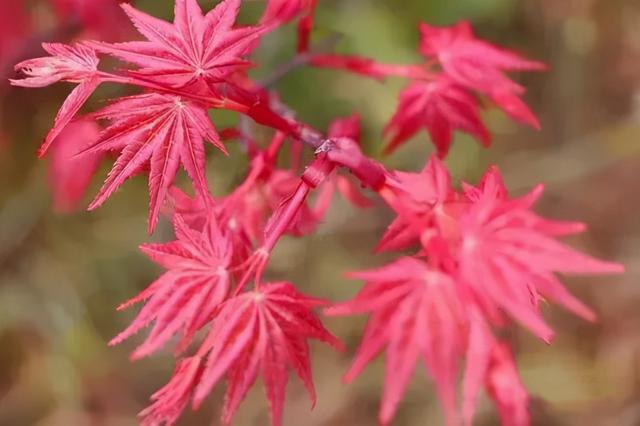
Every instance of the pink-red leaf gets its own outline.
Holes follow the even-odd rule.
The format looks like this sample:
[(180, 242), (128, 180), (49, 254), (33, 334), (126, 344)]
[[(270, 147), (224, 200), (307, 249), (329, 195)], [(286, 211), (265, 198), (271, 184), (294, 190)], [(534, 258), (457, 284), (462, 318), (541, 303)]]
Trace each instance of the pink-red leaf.
[(460, 130), (473, 136), (484, 145), (488, 146), (491, 140), (489, 133), (479, 117), (477, 99), (459, 85), (446, 78), (442, 77), (437, 80), (426, 82), (414, 82), (403, 91), (400, 96), (400, 103), (397, 111), (385, 128), (385, 133), (392, 136), (391, 140), (386, 149), (387, 153), (391, 152), (423, 128), (428, 131), (440, 157), (446, 156), (452, 141), (454, 130)]
[(267, 26), (232, 28), (238, 13), (240, 0), (224, 0), (205, 16), (195, 0), (177, 0), (175, 6), (175, 18), (173, 24), (157, 19), (138, 10), (127, 4), (121, 5), (136, 28), (149, 41), (110, 44), (110, 43), (95, 42), (91, 43), (98, 51), (112, 55), (142, 68), (130, 73), (164, 87), (171, 88), (179, 88), (194, 87), (198, 90), (203, 90), (201, 82), (214, 83), (223, 81), (231, 74), (246, 67), (250, 64), (243, 59), (255, 46), (255, 40), (271, 29)]
[(447, 76), (459, 84), (487, 95), (502, 109), (513, 118), (535, 128), (539, 128), (538, 120), (526, 105), (520, 98), (524, 93), (525, 89), (508, 78), (503, 72), (508, 71), (538, 71), (545, 70), (546, 66), (539, 62), (527, 60), (517, 54), (493, 45), (475, 37), (470, 25), (464, 21), (449, 27), (436, 27), (423, 23), (420, 27), (422, 38), (420, 49), (423, 54), (429, 58), (435, 57), (441, 65)]
[(206, 115), (206, 110), (196, 104), (171, 95), (150, 94), (121, 99), (94, 115), (98, 118), (105, 118), (111, 120), (111, 125), (107, 128), (98, 141), (85, 151), (90, 153), (118, 149), (123, 149), (101, 190), (89, 207), (91, 210), (99, 206), (128, 178), (146, 166), (150, 166), (149, 186), (150, 200), (149, 223), (149, 232), (153, 231), (157, 223), (159, 211), (163, 204), (180, 165), (184, 167), (193, 182), (195, 189), (204, 196), (208, 191), (205, 174), (205, 155), (203, 143), (206, 139), (225, 152), (213, 125)]
[(174, 218), (177, 240), (162, 244), (149, 244), (141, 246), (141, 250), (154, 261), (169, 270), (132, 300), (123, 304), (123, 307), (145, 300), (145, 304), (131, 325), (112, 340), (110, 344), (117, 344), (131, 336), (139, 330), (155, 321), (155, 326), (146, 341), (135, 350), (133, 358), (145, 357), (162, 347), (174, 334), (183, 334), (178, 350), (186, 348), (194, 334), (210, 321), (219, 305), (225, 300), (229, 289), (229, 266), (233, 255), (229, 239), (226, 234), (219, 229), (215, 217), (211, 214), (202, 230), (191, 230), (179, 215)]
[(306, 339), (316, 339), (340, 348), (340, 342), (328, 332), (310, 310), (322, 302), (307, 297), (296, 291), (291, 283), (275, 283), (262, 285), (259, 290), (248, 292), (227, 301), (217, 315), (210, 333), (198, 352), (200, 356), (207, 356), (206, 365), (194, 395), (194, 407), (198, 406), (225, 374), (228, 382), (223, 413), (223, 423), (229, 424), (242, 399), (259, 374), (262, 374), (273, 426), (281, 426), (282, 416), (289, 367), (293, 369), (300, 377), (314, 400), (315, 396), (313, 386)]
[(368, 282), (358, 295), (352, 300), (327, 309), (326, 313), (330, 315), (345, 315), (370, 312), (371, 316), (357, 356), (347, 377), (350, 381), (381, 349), (386, 348), (385, 384), (379, 416), (381, 424), (390, 424), (418, 360), (423, 359), (429, 373), (436, 381), (439, 395), (446, 410), (448, 424), (455, 424), (455, 383), (458, 359), (462, 357), (466, 338), (464, 331), (467, 319), (465, 309), (457, 293), (456, 284), (451, 276), (431, 268), (421, 260), (406, 257), (382, 268), (354, 275)]
[(53, 126), (37, 154), (42, 157), (53, 142), (70, 122), (102, 81), (98, 74), (97, 67), (99, 62), (94, 50), (84, 44), (68, 45), (57, 43), (44, 43), (43, 47), (51, 56), (27, 60), (16, 65), (16, 70), (22, 71), (27, 77), (21, 80), (10, 80), (12, 85), (26, 87), (43, 87), (61, 81), (79, 83), (77, 87), (70, 93), (58, 112)]

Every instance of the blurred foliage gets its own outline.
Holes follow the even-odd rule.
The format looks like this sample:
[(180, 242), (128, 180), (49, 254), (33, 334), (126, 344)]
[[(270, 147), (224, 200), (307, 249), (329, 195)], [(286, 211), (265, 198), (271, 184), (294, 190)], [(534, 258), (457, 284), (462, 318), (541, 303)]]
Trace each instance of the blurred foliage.
[[(640, 247), (639, 207), (640, 133), (640, 2), (631, 0), (320, 0), (315, 41), (335, 32), (344, 34), (337, 51), (368, 55), (384, 61), (417, 62), (418, 21), (443, 24), (470, 19), (480, 35), (549, 63), (550, 72), (526, 76), (527, 100), (540, 115), (544, 130), (537, 133), (513, 124), (498, 112), (488, 112), (485, 119), (496, 136), (494, 147), (482, 151), (468, 138), (459, 136), (447, 161), (457, 179), (474, 180), (492, 162), (504, 171), (508, 185), (517, 194), (542, 181), (548, 186), (540, 211), (554, 218), (578, 218), (590, 224), (590, 234), (573, 241), (591, 253), (626, 263), (629, 273), (619, 278), (571, 280), (571, 287), (602, 315), (599, 324), (585, 324), (554, 307), (544, 308), (559, 337), (550, 348), (517, 329), (513, 331), (523, 378), (535, 398), (532, 407), (535, 425), (601, 425), (630, 426), (640, 424), (640, 287), (636, 285)], [(169, 354), (129, 364), (128, 355), (135, 341), (110, 349), (105, 343), (132, 318), (133, 312), (116, 313), (114, 307), (151, 281), (160, 272), (136, 250), (137, 245), (150, 239), (145, 233), (147, 198), (144, 178), (133, 179), (103, 207), (93, 213), (80, 212), (63, 216), (51, 212), (44, 161), (36, 161), (34, 153), (68, 88), (62, 85), (40, 90), (9, 89), (4, 75), (0, 87), (2, 132), (7, 137), (0, 149), (0, 425), (133, 425), (148, 396), (168, 379), (173, 364)], [(290, 279), (311, 294), (339, 301), (355, 293), (360, 284), (343, 279), (344, 271), (379, 264), (385, 259), (370, 252), (391, 216), (383, 207), (359, 212), (338, 201), (317, 234), (300, 240), (284, 239), (270, 268), (271, 277)], [(322, 129), (335, 117), (358, 111), (363, 117), (366, 151), (377, 156), (381, 149), (380, 131), (394, 109), (402, 81), (392, 79), (384, 85), (337, 72), (305, 68), (292, 72), (277, 87), (285, 101), (306, 121)], [(292, 382), (285, 412), (286, 425), (374, 425), (382, 380), (382, 359), (351, 386), (342, 385), (339, 378), (349, 364), (350, 354), (336, 354), (317, 345), (313, 360), (319, 401), (312, 414), (300, 383)], [(405, 426), (441, 423), (440, 411), (429, 381), (420, 373), (408, 393), (395, 424)], [(257, 56), (257, 78), (292, 57), (294, 29), (292, 25), (264, 39)], [(209, 173), (215, 194), (223, 193), (241, 178), (246, 163), (236, 147), (229, 158), (210, 152)], [(421, 167), (431, 148), (424, 133), (384, 162), (390, 166), (414, 170)], [(237, 425), (266, 425), (266, 404), (260, 389), (253, 390), (239, 412)], [(327, 325), (355, 349), (365, 319), (329, 319)], [(210, 424), (220, 407), (218, 390), (201, 412), (185, 414), (181, 425)], [(157, 16), (171, 17), (171, 0), (142, 0), (139, 6)], [(244, 2), (242, 22), (252, 22), (260, 15), (262, 0)], [(491, 407), (483, 401), (478, 425), (498, 424)], [(232, 114), (211, 112), (219, 128), (234, 124), (238, 118)], [(97, 107), (105, 95), (120, 94), (120, 88), (105, 86), (92, 105)], [(152, 239), (167, 240), (172, 234), (166, 223)], [(107, 171), (105, 164), (90, 191), (94, 192)], [(32, 7), (40, 22), (48, 22), (42, 8)], [(24, 55), (35, 56), (41, 52), (26, 44)], [(49, 33), (45, 28), (34, 40)]]

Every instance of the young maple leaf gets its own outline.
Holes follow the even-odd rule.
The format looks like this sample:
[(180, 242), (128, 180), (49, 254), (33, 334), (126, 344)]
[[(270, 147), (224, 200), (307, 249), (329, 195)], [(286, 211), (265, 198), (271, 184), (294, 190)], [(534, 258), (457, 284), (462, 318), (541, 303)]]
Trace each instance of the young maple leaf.
[(524, 59), (519, 55), (476, 38), (468, 22), (462, 22), (449, 27), (436, 27), (423, 23), (419, 26), (422, 38), (420, 49), (423, 55), (429, 58), (436, 57), (446, 74), (456, 82), (464, 86), (488, 95), (498, 106), (515, 119), (530, 125), (535, 128), (539, 128), (539, 123), (536, 117), (519, 97), (526, 92), (524, 88), (511, 80), (505, 75), (503, 71), (536, 71), (545, 70), (546, 66), (542, 63)]
[(159, 211), (175, 178), (180, 164), (184, 167), (198, 193), (207, 195), (208, 191), (205, 170), (205, 156), (204, 143), (205, 139), (224, 152), (226, 151), (205, 109), (199, 105), (177, 96), (152, 93), (120, 99), (94, 114), (97, 119), (111, 119), (111, 124), (102, 134), (99, 140), (84, 151), (84, 153), (111, 151), (121, 151), (102, 188), (89, 207), (90, 211), (101, 205), (124, 181), (147, 165), (150, 167), (149, 182), (150, 203), (149, 218), (149, 233), (153, 231), (157, 223)]
[(461, 303), (454, 280), (449, 274), (433, 269), (420, 259), (405, 257), (379, 269), (351, 274), (355, 278), (366, 280), (366, 285), (353, 300), (335, 306), (324, 310), (329, 315), (350, 315), (364, 313), (370, 314), (361, 345), (350, 369), (345, 376), (345, 381), (351, 382), (379, 352), (386, 348), (385, 373), (385, 382), (379, 416), (381, 424), (390, 423), (414, 371), (417, 362), (422, 361), (435, 381), (447, 418), (447, 424), (456, 424), (456, 378), (459, 362), (464, 353), (466, 339), (465, 330), (467, 308)]
[(226, 301), (217, 315), (209, 334), (197, 355), (208, 358), (193, 397), (193, 406), (198, 407), (216, 384), (226, 375), (227, 387), (222, 417), (223, 424), (229, 424), (239, 405), (261, 372), (270, 408), (271, 419), (274, 426), (281, 426), (282, 415), (289, 369), (293, 369), (305, 385), (314, 404), (315, 396), (309, 357), (308, 339), (316, 339), (341, 349), (343, 345), (325, 329), (319, 319), (312, 313), (311, 309), (324, 305), (323, 301), (306, 296), (298, 292), (291, 283), (282, 282), (261, 285), (259, 290), (245, 293)]
[(428, 131), (440, 157), (444, 158), (448, 152), (451, 144), (454, 131), (460, 130), (473, 136), (485, 146), (489, 145), (491, 141), (490, 135), (479, 116), (477, 99), (462, 87), (445, 76), (432, 81), (417, 81), (412, 83), (401, 92), (399, 105), (397, 111), (385, 128), (384, 133), (393, 135), (384, 152), (390, 153), (424, 127)]
[(81, 119), (71, 123), (60, 133), (57, 144), (52, 147), (48, 172), (49, 180), (53, 194), (54, 209), (59, 212), (70, 212), (74, 211), (85, 194), (88, 186), (103, 156), (100, 152), (80, 157), (75, 156), (88, 145), (98, 140), (100, 133), (100, 128), (94, 121), (87, 119)]
[(528, 328), (542, 340), (549, 342), (554, 333), (543, 320), (538, 308), (539, 298), (546, 297), (587, 319), (593, 319), (593, 313), (567, 291), (556, 277), (555, 273), (582, 274), (621, 273), (624, 269), (622, 265), (598, 260), (578, 252), (552, 238), (571, 229), (576, 225), (560, 226), (550, 222), (538, 221), (530, 209), (540, 195), (543, 188), (539, 187), (527, 195), (518, 199), (506, 200), (498, 198), (496, 190), (487, 192), (459, 216), (460, 243), (458, 255), (460, 280), (470, 287), (478, 298), (501, 308)]
[(229, 288), (229, 266), (233, 254), (230, 241), (227, 236), (219, 227), (214, 215), (210, 214), (203, 228), (199, 231), (189, 228), (180, 215), (174, 216), (175, 241), (159, 244), (145, 244), (139, 247), (150, 259), (167, 269), (165, 273), (137, 296), (121, 305), (118, 309), (123, 309), (137, 303), (145, 301), (144, 305), (131, 325), (112, 340), (110, 344), (115, 345), (130, 337), (142, 328), (156, 321), (153, 329), (145, 341), (133, 353), (132, 358), (137, 359), (153, 353), (166, 343), (174, 335), (180, 333), (182, 338), (177, 351), (185, 349), (196, 332), (212, 319), (215, 311), (227, 296)]
[(55, 119), (53, 127), (47, 135), (43, 144), (39, 150), (39, 156), (43, 156), (56, 138), (70, 122), (101, 82), (97, 68), (99, 61), (94, 50), (85, 44), (66, 45), (58, 43), (42, 43), (43, 49), (52, 56), (26, 60), (16, 65), (15, 69), (22, 72), (27, 76), (22, 80), (10, 79), (11, 85), (32, 88), (47, 86), (60, 81), (79, 83), (62, 105)]
[(110, 44), (99, 42), (91, 43), (98, 51), (112, 55), (142, 68), (130, 73), (160, 85), (175, 88), (195, 85), (199, 82), (217, 83), (223, 81), (231, 74), (239, 70), (246, 69), (249, 63), (243, 59), (255, 46), (255, 41), (272, 27), (265, 26), (233, 28), (240, 6), (241, 0), (224, 0), (204, 16), (196, 0), (175, 0), (175, 16), (173, 25), (139, 11), (125, 3), (122, 7), (138, 30), (149, 41), (140, 41)]

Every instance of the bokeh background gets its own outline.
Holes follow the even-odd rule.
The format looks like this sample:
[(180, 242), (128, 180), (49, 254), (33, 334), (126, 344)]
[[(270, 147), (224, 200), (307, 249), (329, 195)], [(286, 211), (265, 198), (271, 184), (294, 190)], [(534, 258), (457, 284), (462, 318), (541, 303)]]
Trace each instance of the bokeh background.
[[(550, 72), (519, 77), (528, 90), (527, 100), (540, 117), (544, 129), (538, 133), (514, 124), (496, 110), (484, 115), (495, 136), (495, 145), (486, 151), (459, 134), (447, 162), (456, 178), (473, 181), (492, 163), (500, 166), (513, 193), (521, 193), (541, 181), (548, 191), (537, 209), (547, 217), (586, 220), (591, 230), (570, 243), (596, 255), (624, 262), (629, 270), (624, 276), (566, 280), (571, 288), (599, 312), (600, 322), (589, 325), (549, 305), (544, 312), (559, 334), (552, 346), (546, 346), (519, 329), (513, 331), (522, 378), (534, 397), (532, 411), (535, 425), (640, 425), (640, 289), (638, 283), (640, 244), (640, 3), (635, 0), (320, 0), (314, 41), (335, 33), (343, 34), (338, 51), (372, 56), (384, 62), (417, 62), (418, 21), (444, 25), (468, 18), (481, 36), (550, 64)], [(127, 356), (141, 336), (112, 349), (105, 343), (132, 319), (134, 311), (115, 313), (115, 307), (149, 283), (160, 271), (137, 251), (138, 244), (151, 240), (146, 234), (146, 179), (133, 178), (97, 212), (54, 213), (47, 178), (47, 161), (37, 161), (34, 153), (70, 87), (64, 84), (37, 90), (9, 88), (7, 82), (14, 60), (42, 54), (37, 45), (42, 40), (67, 40), (84, 35), (99, 37), (101, 29), (78, 26), (81, 8), (71, 8), (66, 16), (56, 16), (45, 1), (25, 1), (27, 15), (11, 21), (15, 27), (0, 29), (0, 113), (2, 141), (0, 148), (0, 425), (136, 425), (135, 413), (146, 405), (148, 396), (168, 380), (173, 364), (170, 353), (131, 363)], [(343, 279), (343, 272), (381, 264), (385, 259), (370, 252), (391, 216), (382, 206), (360, 212), (338, 200), (317, 234), (300, 240), (284, 239), (268, 272), (273, 278), (289, 278), (309, 293), (335, 300), (349, 298), (361, 284)], [(348, 343), (349, 353), (337, 354), (319, 345), (314, 346), (314, 367), (319, 403), (312, 413), (301, 385), (292, 379), (286, 407), (286, 426), (366, 426), (376, 424), (377, 405), (383, 378), (383, 363), (379, 358), (354, 385), (344, 386), (340, 381), (358, 341), (365, 319), (327, 319), (328, 327)], [(391, 79), (384, 85), (334, 71), (299, 69), (287, 76), (277, 87), (286, 102), (297, 109), (301, 118), (322, 129), (334, 118), (358, 111), (363, 115), (365, 151), (375, 156), (381, 151), (380, 131), (394, 110), (402, 80)], [(441, 414), (430, 383), (420, 369), (394, 423), (400, 426), (441, 424)], [(209, 172), (214, 192), (221, 195), (240, 179), (246, 165), (238, 149), (228, 159), (210, 151)], [(294, 29), (292, 25), (265, 39), (256, 57), (266, 70), (292, 58)], [(392, 167), (419, 170), (431, 149), (424, 133), (384, 162)], [(236, 425), (267, 425), (267, 407), (261, 388), (255, 387), (239, 411)], [(218, 414), (222, 392), (219, 388), (201, 411), (184, 415), (180, 425), (211, 424)], [(143, 0), (136, 5), (158, 16), (171, 18), (172, 0)], [(246, 1), (241, 14), (244, 22), (255, 21), (264, 5), (262, 0)], [(482, 400), (477, 425), (498, 425), (492, 406)], [(98, 107), (105, 97), (124, 93), (120, 87), (104, 86), (88, 107)], [(234, 123), (236, 116), (214, 112), (212, 116), (220, 128)], [(104, 176), (110, 161), (104, 162), (89, 191), (94, 193)], [(161, 241), (172, 237), (166, 222), (151, 239)], [(0, 16), (9, 12), (16, 0), (0, 0)], [(126, 31), (127, 21), (115, 13), (114, 21)], [(199, 2), (210, 9), (216, 1)]]

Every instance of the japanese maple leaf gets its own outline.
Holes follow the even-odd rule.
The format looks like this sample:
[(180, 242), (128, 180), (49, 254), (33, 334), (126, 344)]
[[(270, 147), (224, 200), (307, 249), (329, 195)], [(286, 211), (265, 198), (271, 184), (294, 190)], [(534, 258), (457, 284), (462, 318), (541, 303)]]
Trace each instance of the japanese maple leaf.
[(508, 78), (503, 72), (508, 71), (536, 71), (545, 70), (546, 66), (539, 62), (524, 59), (519, 55), (476, 38), (468, 22), (462, 22), (449, 27), (434, 27), (422, 22), (420, 28), (422, 38), (420, 47), (422, 54), (429, 58), (436, 57), (446, 74), (459, 84), (486, 94), (511, 117), (539, 129), (539, 123), (536, 117), (519, 97), (524, 94), (525, 89)]
[(390, 143), (386, 147), (385, 152), (390, 153), (420, 130), (424, 128), (428, 131), (440, 157), (445, 157), (449, 150), (455, 130), (463, 131), (473, 136), (485, 146), (489, 145), (491, 140), (490, 135), (479, 116), (477, 99), (462, 87), (446, 77), (441, 77), (436, 80), (430, 81), (415, 81), (400, 93), (400, 101), (397, 111), (385, 128), (385, 133), (392, 136)]
[(101, 152), (80, 157), (75, 156), (84, 148), (98, 140), (100, 133), (100, 128), (95, 122), (89, 119), (80, 119), (69, 124), (62, 132), (58, 138), (58, 143), (52, 147), (48, 172), (50, 185), (53, 193), (54, 209), (59, 212), (71, 212), (77, 208), (91, 181), (103, 156)]
[(26, 60), (16, 65), (15, 69), (24, 73), (26, 77), (20, 80), (10, 79), (11, 85), (32, 88), (47, 86), (60, 81), (79, 83), (67, 98), (61, 107), (55, 119), (53, 127), (47, 135), (43, 144), (39, 150), (39, 156), (43, 156), (56, 138), (70, 122), (100, 83), (101, 81), (97, 68), (99, 61), (94, 50), (84, 44), (68, 45), (57, 43), (42, 43), (43, 49), (52, 56)]
[(538, 308), (539, 298), (545, 297), (588, 319), (593, 319), (593, 313), (569, 293), (554, 274), (584, 274), (619, 273), (623, 271), (622, 265), (601, 261), (578, 252), (554, 239), (557, 227), (549, 227), (542, 222), (537, 221), (530, 210), (541, 193), (541, 186), (528, 195), (515, 200), (505, 200), (498, 198), (495, 191), (486, 193), (494, 196), (483, 196), (459, 217), (460, 238), (458, 258), (460, 278), (477, 296), (497, 306), (519, 321), (544, 341), (550, 341), (554, 333), (543, 320)]
[(365, 280), (366, 284), (354, 299), (327, 309), (326, 313), (330, 315), (350, 315), (364, 313), (370, 314), (361, 345), (350, 369), (344, 377), (347, 382), (352, 381), (381, 351), (385, 349), (385, 382), (379, 416), (381, 424), (390, 423), (414, 371), (417, 362), (421, 360), (436, 383), (439, 395), (447, 416), (447, 424), (456, 424), (456, 378), (459, 362), (464, 353), (465, 345), (466, 308), (459, 298), (454, 280), (450, 275), (432, 268), (423, 261), (415, 258), (406, 257), (378, 269), (352, 274), (353, 277)]
[(131, 73), (160, 85), (168, 87), (179, 88), (195, 85), (199, 82), (221, 82), (232, 73), (245, 68), (250, 64), (243, 59), (255, 46), (254, 41), (271, 28), (267, 26), (233, 28), (240, 6), (241, 0), (224, 0), (204, 16), (196, 0), (175, 0), (175, 18), (173, 24), (158, 19), (137, 10), (128, 4), (123, 4), (122, 7), (138, 30), (149, 41), (140, 41), (110, 44), (97, 42), (93, 43), (97, 50), (117, 57), (141, 68)]
[(274, 426), (281, 426), (282, 415), (289, 369), (294, 370), (306, 387), (315, 404), (315, 395), (309, 357), (308, 339), (316, 339), (342, 349), (341, 343), (325, 329), (319, 319), (312, 313), (311, 309), (324, 305), (323, 301), (308, 297), (298, 292), (292, 284), (283, 282), (261, 285), (259, 289), (242, 294), (226, 301), (217, 315), (209, 335), (198, 352), (198, 356), (207, 359), (193, 397), (193, 406), (198, 407), (216, 384), (226, 375), (227, 387), (222, 417), (223, 423), (229, 424), (239, 405), (259, 374), (261, 374), (270, 408), (271, 419)]
[(177, 350), (182, 351), (190, 342), (195, 333), (211, 320), (215, 311), (227, 296), (229, 288), (229, 266), (233, 254), (230, 241), (227, 236), (219, 227), (214, 215), (210, 214), (203, 228), (198, 231), (189, 227), (179, 215), (174, 216), (175, 241), (159, 244), (145, 244), (139, 247), (150, 259), (167, 269), (165, 273), (137, 296), (121, 305), (119, 310), (140, 302), (146, 302), (130, 326), (112, 340), (110, 344), (115, 345), (130, 337), (141, 329), (155, 322), (153, 329), (145, 341), (135, 351), (132, 356), (135, 359), (146, 356), (156, 351), (177, 333), (183, 335)]
[(128, 178), (146, 166), (150, 167), (149, 178), (150, 207), (149, 216), (149, 232), (153, 232), (158, 220), (158, 214), (180, 165), (184, 167), (198, 193), (203, 194), (208, 193), (205, 171), (205, 156), (204, 143), (205, 139), (224, 152), (226, 152), (212, 123), (208, 117), (206, 108), (177, 96), (151, 93), (120, 99), (94, 114), (97, 119), (111, 119), (111, 124), (102, 134), (97, 142), (83, 152), (88, 153), (111, 151), (121, 151), (119, 156), (99, 193), (89, 207), (90, 211), (97, 208)]

